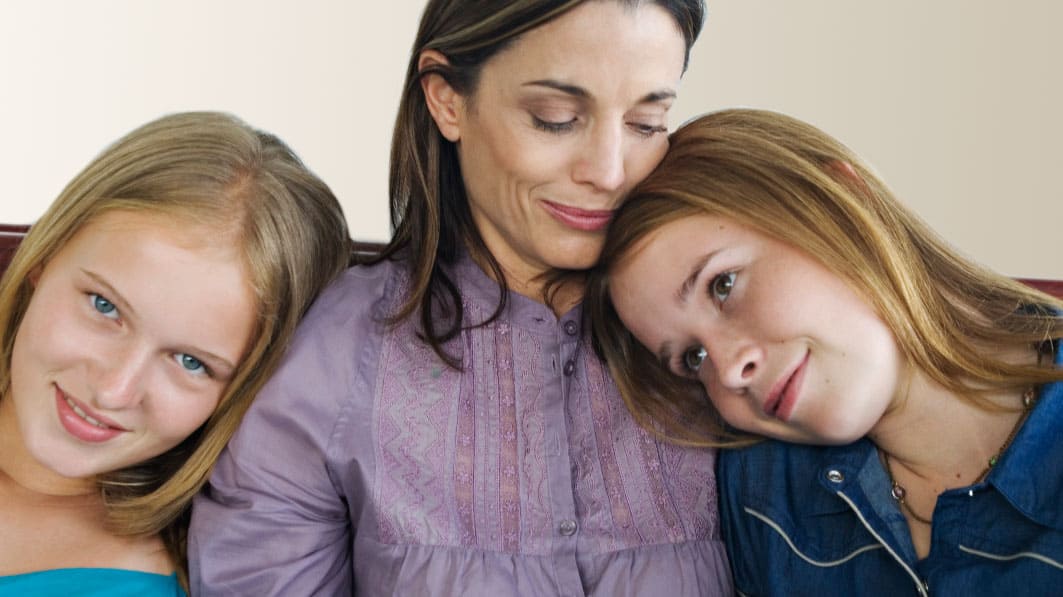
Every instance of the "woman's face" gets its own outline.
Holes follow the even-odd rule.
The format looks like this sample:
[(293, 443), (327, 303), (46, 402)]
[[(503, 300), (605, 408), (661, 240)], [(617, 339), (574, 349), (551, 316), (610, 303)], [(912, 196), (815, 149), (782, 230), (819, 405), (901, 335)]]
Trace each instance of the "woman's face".
[(459, 99), (458, 122), (451, 140), (456, 141), (473, 219), (489, 249), (513, 281), (526, 281), (552, 267), (586, 269), (598, 258), (607, 224), (626, 192), (658, 164), (667, 148), (667, 115), (678, 89), (685, 56), (684, 40), (672, 17), (663, 8), (646, 2), (630, 8), (611, 1), (587, 2), (526, 34), (484, 64), (473, 96)]
[(256, 301), (241, 257), (235, 247), (213, 241), (207, 232), (190, 233), (176, 229), (161, 216), (110, 211), (85, 225), (35, 276), (33, 296), (17, 334), (12, 355), (12, 382), (9, 395), (0, 404), (6, 430), (14, 419), (26, 450), (45, 469), (62, 477), (81, 479), (141, 462), (173, 448), (207, 420), (248, 347), (255, 321)]
[(675, 374), (701, 381), (718, 412), (733, 426), (752, 433), (800, 443), (843, 444), (866, 435), (904, 389), (902, 358), (892, 334), (870, 305), (840, 278), (804, 252), (726, 218), (702, 215), (674, 220), (655, 231), (618, 263), (610, 277), (611, 297), (621, 319), (634, 335)]

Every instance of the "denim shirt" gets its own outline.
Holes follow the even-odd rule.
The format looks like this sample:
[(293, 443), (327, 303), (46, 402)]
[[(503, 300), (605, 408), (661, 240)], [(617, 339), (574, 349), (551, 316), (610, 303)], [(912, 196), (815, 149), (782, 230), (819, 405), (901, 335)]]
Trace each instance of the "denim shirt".
[[(1010, 446), (983, 482), (941, 493), (934, 510), (932, 538), (928, 557), (918, 560), (904, 516), (890, 494), (891, 484), (872, 443), (866, 438), (846, 446), (808, 446), (769, 441), (745, 449), (721, 452), (719, 459), (722, 529), (733, 568), (735, 585), (740, 595), (924, 595), (977, 595), (1034, 596), (1063, 595), (1063, 381), (1043, 386), (1037, 403)], [(1056, 353), (1056, 365), (1063, 365), (1062, 351)]]

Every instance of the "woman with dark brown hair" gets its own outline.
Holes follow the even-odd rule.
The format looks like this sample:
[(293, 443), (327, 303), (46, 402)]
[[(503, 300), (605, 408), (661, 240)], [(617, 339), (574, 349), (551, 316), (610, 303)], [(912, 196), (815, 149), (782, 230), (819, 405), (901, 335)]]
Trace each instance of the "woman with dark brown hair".
[(209, 595), (668, 595), (674, 597), (730, 594), (729, 571), (718, 532), (713, 450), (680, 448), (659, 442), (631, 420), (607, 371), (589, 348), (581, 323), (582, 278), (576, 273), (546, 294), (546, 275), (557, 269), (579, 271), (594, 265), (611, 215), (631, 187), (651, 171), (667, 149), (668, 115), (704, 14), (701, 0), (526, 0), (499, 2), (432, 0), (427, 4), (409, 66), (392, 147), (391, 202), (394, 237), (378, 260), (354, 268), (318, 300), (283, 368), (260, 396), (195, 507), (192, 531), (193, 590)]

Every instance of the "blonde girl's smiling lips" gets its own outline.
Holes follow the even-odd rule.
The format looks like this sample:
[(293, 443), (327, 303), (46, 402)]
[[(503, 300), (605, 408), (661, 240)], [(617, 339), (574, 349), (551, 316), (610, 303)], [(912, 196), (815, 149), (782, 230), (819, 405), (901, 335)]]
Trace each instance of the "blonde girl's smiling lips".
[(788, 422), (797, 403), (810, 353), (806, 351), (805, 355), (794, 368), (774, 385), (763, 406), (763, 410), (766, 415), (777, 418), (784, 422)]
[(542, 200), (542, 204), (548, 213), (565, 226), (574, 229), (589, 232), (597, 232), (605, 229), (611, 220), (615, 210), (588, 210), (560, 204), (546, 200)]
[(59, 420), (66, 431), (75, 438), (85, 442), (96, 443), (104, 442), (128, 431), (116, 423), (98, 414), (83, 403), (68, 395), (56, 384), (55, 389), (56, 408)]

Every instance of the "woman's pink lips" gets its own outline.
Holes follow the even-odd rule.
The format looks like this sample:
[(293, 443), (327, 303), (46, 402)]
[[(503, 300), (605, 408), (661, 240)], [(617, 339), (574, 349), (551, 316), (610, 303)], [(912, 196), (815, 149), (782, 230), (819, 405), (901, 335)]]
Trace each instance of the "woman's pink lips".
[[(113, 422), (97, 414), (81, 402), (65, 394), (57, 385), (55, 391), (58, 415), (61, 423), (68, 433), (80, 440), (95, 443), (104, 442), (128, 431)], [(101, 428), (89, 422), (73, 410), (67, 401), (68, 397), (73, 402), (87, 415), (108, 426), (105, 428)]]
[(542, 203), (548, 212), (556, 219), (568, 227), (582, 231), (595, 232), (602, 230), (608, 225), (614, 214), (614, 210), (586, 210), (543, 200)]
[(807, 351), (802, 360), (788, 376), (776, 384), (763, 406), (763, 410), (766, 415), (775, 417), (785, 422), (788, 421), (796, 404), (800, 390), (806, 365), (810, 354)]

